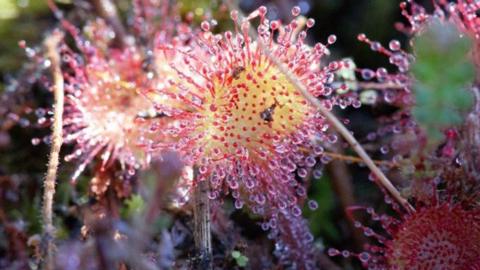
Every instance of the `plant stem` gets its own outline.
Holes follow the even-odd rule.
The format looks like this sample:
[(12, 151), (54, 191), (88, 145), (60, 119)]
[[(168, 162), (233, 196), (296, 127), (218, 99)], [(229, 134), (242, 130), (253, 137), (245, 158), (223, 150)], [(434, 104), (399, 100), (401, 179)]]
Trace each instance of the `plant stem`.
[[(364, 160), (360, 158), (353, 156), (346, 155), (338, 153), (328, 152), (324, 152), (323, 155), (328, 156), (334, 159), (335, 160), (339, 160), (351, 162), (356, 163), (364, 163)], [(374, 160), (373, 162), (377, 165), (382, 165), (390, 167), (398, 167), (399, 165), (389, 161), (383, 160)]]
[(58, 45), (64, 36), (60, 31), (56, 30), (45, 40), (45, 45), (47, 56), (51, 63), (51, 69), (53, 80), (54, 106), (54, 110), (52, 130), (52, 140), (47, 173), (44, 183), (43, 206), (42, 212), (43, 220), (43, 231), (44, 235), (47, 240), (47, 246), (45, 262), (45, 269), (50, 270), (54, 268), (53, 254), (54, 250), (53, 236), (54, 232), (54, 228), (52, 220), (53, 213), (52, 212), (53, 199), (55, 192), (55, 187), (57, 171), (59, 163), (59, 157), (61, 146), (63, 142), (63, 124), (64, 94), (64, 80), (60, 66), (60, 56), (57, 51)]
[(194, 187), (194, 192), (193, 196), (194, 202), (194, 237), (196, 250), (199, 256), (199, 261), (196, 268), (199, 269), (212, 269), (212, 256), (211, 233), (210, 206), (210, 200), (208, 196), (209, 186), (209, 180), (204, 180), (202, 181), (198, 181)]
[(382, 90), (391, 89), (395, 89), (400, 90), (405, 88), (406, 86), (400, 83), (393, 83), (389, 82), (387, 83), (367, 82), (357, 82), (358, 86), (363, 89), (377, 89)]

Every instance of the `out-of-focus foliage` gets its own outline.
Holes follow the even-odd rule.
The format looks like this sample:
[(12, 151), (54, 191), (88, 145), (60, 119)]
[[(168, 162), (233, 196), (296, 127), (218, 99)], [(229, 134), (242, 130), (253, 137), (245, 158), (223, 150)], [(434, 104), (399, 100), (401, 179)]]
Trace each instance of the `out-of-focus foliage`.
[(434, 143), (442, 138), (441, 130), (461, 123), (463, 115), (468, 111), (472, 104), (473, 98), (471, 94), (467, 89), (473, 80), (474, 74), (473, 64), (468, 59), (471, 42), (468, 37), (462, 37), (454, 25), (437, 21), (433, 21), (423, 34), (414, 39), (414, 51), (416, 55), (416, 62), (412, 69), (414, 75), (416, 79), (414, 86), (416, 101), (416, 105), (413, 112), (416, 118), (424, 128)]
[(19, 68), (22, 62), (18, 60), (23, 58), (24, 52), (18, 46), (19, 40), (26, 40), (27, 42), (38, 42), (42, 34), (41, 29), (48, 29), (47, 20), (41, 18), (49, 16), (50, 12), (45, 1), (29, 0), (0, 0), (0, 36), (1, 40), (0, 45), (0, 72), (12, 72)]
[(145, 206), (145, 202), (141, 196), (137, 194), (135, 194), (125, 201), (125, 207), (121, 209), (123, 210), (122, 215), (124, 218), (129, 217), (140, 214), (144, 210)]

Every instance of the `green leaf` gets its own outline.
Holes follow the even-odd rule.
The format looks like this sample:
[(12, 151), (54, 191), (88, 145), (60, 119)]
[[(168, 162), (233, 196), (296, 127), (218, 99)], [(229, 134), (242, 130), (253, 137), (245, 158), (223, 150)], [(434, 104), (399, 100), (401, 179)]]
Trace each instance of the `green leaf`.
[(248, 263), (248, 258), (244, 256), (239, 257), (236, 261), (237, 261), (237, 265), (241, 267), (246, 267)]
[(124, 218), (128, 218), (139, 214), (143, 211), (145, 207), (145, 203), (143, 199), (140, 195), (136, 194), (135, 194), (125, 201), (125, 207), (120, 211), (122, 211), (122, 215)]
[(473, 98), (467, 89), (474, 79), (474, 66), (468, 58), (469, 51), (471, 47), (471, 41), (467, 36), (462, 37), (456, 27), (450, 23), (434, 20), (428, 26), (425, 32), (415, 38), (413, 45), (416, 57), (416, 61), (412, 68), (412, 72), (415, 78), (414, 88), (416, 103), (413, 112), (417, 120), (426, 131), (431, 143), (435, 143), (442, 139), (442, 130), (446, 128), (460, 124), (464, 115), (472, 105)]
[(239, 267), (246, 267), (248, 263), (249, 260), (248, 257), (244, 256), (240, 251), (235, 250), (231, 252), (231, 256), (235, 259), (236, 263)]
[(231, 254), (234, 259), (238, 259), (242, 254), (238, 251), (234, 250)]

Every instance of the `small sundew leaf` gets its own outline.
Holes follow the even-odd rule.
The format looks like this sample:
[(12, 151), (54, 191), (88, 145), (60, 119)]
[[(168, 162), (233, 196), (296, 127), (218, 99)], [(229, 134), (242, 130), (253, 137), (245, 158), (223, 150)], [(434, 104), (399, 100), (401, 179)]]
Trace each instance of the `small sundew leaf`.
[(238, 259), (241, 255), (242, 254), (238, 251), (234, 250), (231, 254), (234, 259)]
[(248, 258), (244, 256), (242, 256), (238, 258), (237, 261), (237, 265), (241, 267), (246, 267), (248, 263)]
[(145, 207), (145, 202), (141, 196), (137, 194), (135, 194), (125, 201), (125, 206), (122, 210), (122, 216), (125, 217), (131, 217), (134, 215), (141, 213)]
[(246, 267), (248, 263), (249, 259), (240, 252), (236, 250), (235, 250), (231, 252), (231, 256), (235, 259), (236, 262), (239, 267)]
[(464, 115), (469, 109), (473, 100), (471, 94), (467, 89), (474, 79), (474, 68), (468, 57), (471, 46), (471, 41), (467, 36), (462, 36), (455, 26), (450, 23), (433, 20), (425, 31), (414, 39), (414, 49), (416, 56), (416, 61), (412, 68), (412, 72), (416, 80), (414, 87), (416, 102), (413, 112), (417, 120), (427, 132), (431, 143), (435, 143), (442, 138), (442, 129), (460, 124)]

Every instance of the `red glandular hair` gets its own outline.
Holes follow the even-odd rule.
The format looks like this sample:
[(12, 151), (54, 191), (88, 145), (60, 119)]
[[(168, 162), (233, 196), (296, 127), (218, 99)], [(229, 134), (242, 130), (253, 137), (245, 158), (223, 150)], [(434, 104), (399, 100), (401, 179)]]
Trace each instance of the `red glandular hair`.
[(402, 14), (408, 19), (410, 26), (403, 28), (414, 34), (420, 32), (427, 22), (428, 23), (434, 17), (441, 20), (453, 22), (463, 33), (475, 39), (480, 39), (480, 20), (478, 12), (480, 9), (480, 3), (475, 0), (456, 0), (452, 1), (442, 0), (432, 0), (432, 2), (434, 9), (432, 13), (422, 6), (414, 1), (406, 1), (401, 3)]

